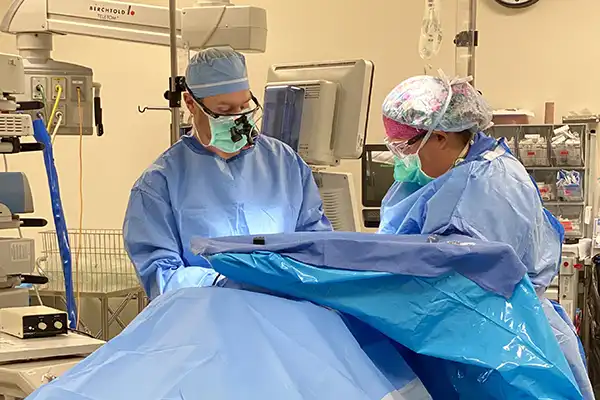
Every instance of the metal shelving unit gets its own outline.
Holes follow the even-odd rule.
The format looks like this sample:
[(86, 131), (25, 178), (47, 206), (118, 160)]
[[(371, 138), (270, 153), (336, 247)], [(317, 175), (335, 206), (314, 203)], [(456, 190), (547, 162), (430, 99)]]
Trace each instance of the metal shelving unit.
[[(504, 137), (513, 154), (522, 163), (539, 185), (545, 207), (562, 221), (565, 231), (566, 238), (572, 241), (586, 236), (586, 230), (584, 222), (585, 208), (588, 203), (588, 184), (590, 177), (589, 159), (590, 137), (586, 124), (569, 124), (570, 131), (579, 135), (581, 140), (581, 146), (577, 155), (573, 156), (573, 149), (567, 149), (563, 147), (553, 148), (551, 142), (555, 129), (562, 127), (564, 123), (559, 125), (498, 125), (491, 128), (488, 133), (497, 138)], [(582, 180), (582, 192), (580, 198), (569, 197), (573, 194), (566, 194), (564, 190), (557, 188), (556, 181), (556, 175), (561, 170), (569, 171), (574, 170), (580, 172)], [(539, 135), (540, 140), (535, 148), (525, 145), (525, 138), (530, 135)]]
[[(570, 149), (561, 148), (553, 149), (550, 141), (554, 135), (554, 130), (565, 125), (498, 125), (490, 129), (489, 134), (497, 138), (505, 137), (512, 152), (521, 162), (536, 181), (542, 193), (544, 206), (562, 221), (565, 230), (566, 242), (564, 246), (559, 273), (545, 293), (547, 298), (557, 301), (564, 307), (571, 319), (575, 320), (583, 294), (579, 288), (580, 274), (583, 264), (579, 259), (580, 255), (576, 243), (584, 237), (590, 237), (589, 226), (585, 220), (586, 207), (591, 204), (590, 189), (592, 180), (591, 161), (591, 135), (587, 124), (568, 124), (571, 132), (579, 134), (581, 145), (578, 157), (568, 157)], [(569, 201), (557, 190), (556, 175), (561, 170), (575, 170), (581, 174), (583, 188), (580, 198)], [(540, 135), (542, 148), (534, 149), (522, 144), (527, 135)], [(572, 220), (564, 221), (564, 217)]]

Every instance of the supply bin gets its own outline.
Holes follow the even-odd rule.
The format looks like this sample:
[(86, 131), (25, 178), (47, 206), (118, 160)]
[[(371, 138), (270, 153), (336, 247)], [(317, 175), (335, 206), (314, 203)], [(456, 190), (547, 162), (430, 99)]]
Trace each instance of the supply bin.
[(549, 140), (552, 134), (552, 126), (521, 126), (521, 134), (518, 145), (519, 157), (524, 166), (529, 167), (545, 167), (550, 166), (549, 149)]
[(568, 238), (579, 238), (583, 236), (583, 216), (582, 214), (583, 210), (581, 206), (560, 205), (555, 206), (548, 206), (547, 208), (561, 223), (565, 230), (565, 236)]
[(546, 202), (550, 201), (551, 202), (556, 201), (557, 197), (556, 192), (556, 174), (554, 171), (546, 170), (531, 170), (531, 175), (534, 179), (538, 187), (541, 196), (543, 201)]
[(584, 159), (583, 161), (584, 148), (583, 144), (584, 140), (584, 133), (579, 125), (572, 127), (565, 125), (554, 130), (554, 135), (550, 141), (553, 165), (558, 167), (567, 166), (574, 166), (578, 167), (583, 165)]
[(558, 200), (564, 202), (584, 202), (584, 180), (583, 171), (571, 170), (562, 170), (562, 169), (557, 172), (556, 183), (556, 188)]
[(556, 198), (555, 189), (553, 184), (552, 183), (540, 182), (536, 182), (538, 186), (539, 191), (543, 201), (554, 201)]

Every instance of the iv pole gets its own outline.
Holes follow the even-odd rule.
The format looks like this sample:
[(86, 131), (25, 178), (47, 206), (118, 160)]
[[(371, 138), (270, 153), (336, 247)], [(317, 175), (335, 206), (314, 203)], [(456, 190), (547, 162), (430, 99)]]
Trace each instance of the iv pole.
[[(476, 71), (475, 52), (478, 45), (478, 32), (476, 28), (477, 18), (477, 4), (478, 0), (459, 0), (457, 4), (457, 28), (459, 31), (456, 35), (454, 41), (456, 49), (455, 52), (455, 74), (458, 76), (472, 76), (471, 85), (475, 86), (475, 75)], [(461, 18), (464, 11), (466, 11), (465, 18)], [(464, 53), (463, 49), (466, 49), (466, 53)], [(466, 59), (466, 67), (464, 61)]]
[[(177, 0), (169, 0), (169, 28), (170, 50), (170, 69), (169, 90), (165, 93), (165, 97), (169, 102), (169, 109), (171, 113), (170, 138), (170, 146), (178, 141), (180, 137), (181, 119), (181, 95), (185, 90), (184, 77), (178, 75), (178, 56), (176, 22), (177, 24)], [(197, 5), (221, 5), (226, 6), (231, 4), (229, 0), (197, 0)], [(220, 23), (220, 19), (214, 29), (206, 39), (205, 44), (209, 41)]]
[(171, 74), (169, 82), (169, 90), (168, 94), (169, 106), (171, 114), (170, 137), (170, 144), (173, 144), (179, 140), (180, 132), (180, 124), (179, 109), (181, 105), (181, 92), (179, 91), (178, 78), (177, 40), (176, 31), (177, 0), (169, 0), (169, 26), (170, 48), (170, 66)]

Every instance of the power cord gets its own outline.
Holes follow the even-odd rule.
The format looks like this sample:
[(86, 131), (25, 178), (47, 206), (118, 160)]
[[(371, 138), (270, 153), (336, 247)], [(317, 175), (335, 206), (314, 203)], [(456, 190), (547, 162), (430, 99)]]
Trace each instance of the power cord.
[(75, 261), (76, 279), (77, 279), (76, 286), (76, 295), (77, 313), (75, 326), (79, 328), (81, 307), (81, 298), (80, 285), (82, 281), (81, 278), (81, 270), (79, 262), (81, 254), (83, 234), (83, 212), (84, 208), (83, 195), (83, 112), (81, 104), (81, 90), (78, 86), (77, 91), (77, 103), (79, 114), (79, 204), (79, 231)]
[(222, 274), (218, 273), (211, 286), (215, 286), (215, 285), (218, 281), (221, 276), (221, 275)]
[(56, 85), (55, 89), (56, 93), (56, 98), (50, 114), (47, 118), (48, 118), (47, 127), (47, 131), (49, 131), (49, 133), (57, 110), (62, 94), (63, 89), (61, 85)]
[(63, 117), (62, 111), (61, 113), (60, 111), (56, 113), (57, 117), (57, 120), (54, 128), (51, 135), (51, 144), (54, 145), (54, 142), (58, 131), (62, 123)]

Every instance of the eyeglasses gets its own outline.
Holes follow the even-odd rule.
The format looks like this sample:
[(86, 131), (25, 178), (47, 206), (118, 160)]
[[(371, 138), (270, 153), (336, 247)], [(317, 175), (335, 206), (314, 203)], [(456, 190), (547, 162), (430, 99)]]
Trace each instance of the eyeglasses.
[(424, 138), (427, 134), (427, 132), (421, 132), (410, 139), (401, 141), (387, 138), (386, 137), (384, 141), (388, 149), (396, 156), (403, 159), (407, 155), (406, 150), (413, 145)]
[(251, 101), (254, 103), (254, 107), (248, 110), (243, 111), (239, 113), (231, 113), (227, 114), (217, 113), (211, 110), (203, 103), (201, 99), (197, 98), (193, 93), (187, 84), (185, 84), (186, 90), (194, 100), (201, 108), (207, 115), (215, 119), (222, 118), (239, 117), (253, 115), (259, 112), (262, 108), (262, 107), (254, 95), (250, 92), (251, 97)]
[[(203, 104), (202, 100), (195, 96), (187, 84), (184, 85), (188, 93), (199, 106), (206, 115), (218, 121), (223, 118), (233, 118), (235, 126), (230, 130), (232, 142), (237, 142), (246, 137), (249, 145), (254, 145), (255, 140), (259, 136), (259, 132), (255, 127), (262, 118), (262, 107), (254, 95), (250, 91), (251, 100), (256, 105), (252, 108), (238, 113), (221, 114), (213, 111)], [(250, 117), (253, 123), (250, 123), (249, 119)]]

